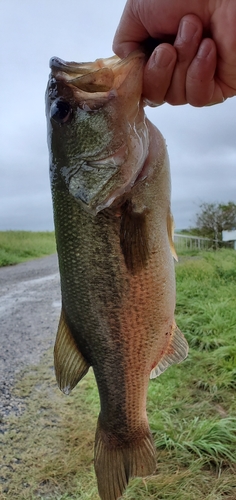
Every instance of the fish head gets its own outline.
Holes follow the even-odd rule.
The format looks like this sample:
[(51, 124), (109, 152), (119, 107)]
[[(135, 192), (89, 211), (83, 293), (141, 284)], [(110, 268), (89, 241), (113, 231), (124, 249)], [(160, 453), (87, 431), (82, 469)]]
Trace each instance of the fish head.
[(48, 142), (50, 157), (50, 167), (52, 190), (57, 188), (66, 190), (89, 212), (95, 214), (111, 205), (115, 199), (131, 189), (139, 175), (148, 153), (148, 136), (142, 98), (142, 83), (145, 54), (137, 50), (122, 61), (116, 56), (105, 59), (99, 59), (91, 63), (81, 63), (67, 62), (55, 57), (50, 60), (51, 72), (46, 92), (46, 110), (48, 129)]

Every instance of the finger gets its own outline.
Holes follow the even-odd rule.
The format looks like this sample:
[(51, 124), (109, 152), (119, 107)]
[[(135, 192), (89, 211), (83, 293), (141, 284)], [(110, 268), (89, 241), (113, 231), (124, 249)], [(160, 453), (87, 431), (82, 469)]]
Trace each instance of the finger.
[(189, 67), (186, 79), (186, 98), (189, 103), (194, 106), (202, 106), (219, 103), (224, 100), (222, 91), (215, 78), (215, 73), (217, 61), (217, 53), (215, 44), (212, 39), (204, 39), (200, 45), (199, 49), (196, 56)]
[(132, 52), (140, 47), (140, 43), (149, 37), (149, 33), (137, 15), (133, 10), (132, 1), (128, 0), (125, 7), (122, 15), (117, 29), (115, 35), (113, 42), (113, 51), (121, 58), (128, 56)]
[(176, 105), (184, 104), (187, 102), (186, 95), (186, 77), (189, 65), (191, 64), (198, 50), (199, 45), (201, 41), (203, 28), (200, 19), (194, 15), (187, 15), (181, 20), (174, 46), (177, 53), (177, 60), (171, 83), (171, 84), (165, 97), (165, 100), (171, 104)]
[(147, 63), (144, 70), (143, 91), (143, 95), (146, 101), (151, 105), (155, 105), (162, 104), (166, 93), (170, 84), (177, 56), (175, 48), (167, 43), (161, 44), (154, 50)]

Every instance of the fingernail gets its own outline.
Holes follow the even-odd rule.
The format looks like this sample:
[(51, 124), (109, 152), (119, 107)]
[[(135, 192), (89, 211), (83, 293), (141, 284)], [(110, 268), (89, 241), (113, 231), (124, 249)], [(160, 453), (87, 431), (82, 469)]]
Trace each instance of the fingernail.
[(157, 67), (162, 67), (162, 68), (167, 66), (172, 62), (173, 58), (173, 54), (167, 49), (163, 47), (159, 46), (155, 51), (155, 65), (159, 66)]
[(197, 28), (194, 24), (189, 22), (190, 21), (182, 21), (180, 28), (180, 36), (182, 40), (186, 42), (190, 42), (193, 38), (197, 30)]
[(207, 58), (210, 53), (212, 49), (212, 47), (208, 47), (210, 46), (206, 43), (204, 43), (204, 39), (200, 46), (198, 51), (197, 56), (201, 58)]

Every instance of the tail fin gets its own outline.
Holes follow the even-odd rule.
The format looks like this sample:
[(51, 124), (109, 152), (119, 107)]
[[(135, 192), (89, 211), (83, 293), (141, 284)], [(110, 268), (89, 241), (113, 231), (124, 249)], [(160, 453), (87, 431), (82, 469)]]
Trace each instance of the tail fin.
[(120, 498), (128, 484), (130, 478), (135, 476), (144, 477), (151, 474), (155, 471), (156, 467), (155, 451), (152, 437), (148, 426), (146, 435), (142, 438), (134, 442), (117, 445), (111, 443), (109, 437), (104, 434), (98, 420), (98, 425), (96, 433), (95, 444), (95, 461), (94, 465), (97, 478), (98, 488), (99, 494), (102, 500), (116, 500)]

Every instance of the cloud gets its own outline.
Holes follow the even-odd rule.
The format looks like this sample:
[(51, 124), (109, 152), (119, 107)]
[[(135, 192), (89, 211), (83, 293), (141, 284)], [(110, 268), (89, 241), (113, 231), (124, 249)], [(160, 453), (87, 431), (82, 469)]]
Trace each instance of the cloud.
[[(50, 57), (56, 55), (66, 60), (87, 61), (110, 56), (113, 36), (126, 0), (100, 0), (100, 2), (72, 0), (68, 3), (56, 0), (33, 2), (29, 0), (4, 0), (1, 4), (1, 46), (6, 48), (1, 54), (1, 105), (2, 119), (0, 125), (1, 146), (0, 151), (0, 195), (1, 199), (0, 218), (0, 229), (52, 229), (53, 225), (48, 170), (48, 156), (46, 140), (46, 125), (44, 107), (44, 95), (49, 72), (48, 62)], [(236, 99), (231, 99), (220, 105), (197, 110), (188, 106), (173, 107), (166, 104), (154, 109), (147, 108), (147, 113), (150, 118), (161, 131), (166, 139), (170, 157), (172, 177), (172, 205), (177, 227), (189, 227), (199, 204), (203, 201), (236, 201), (236, 150), (235, 131)]]
[(188, 106), (172, 107), (166, 104), (161, 107), (147, 110), (148, 116), (162, 132), (167, 142), (172, 175), (172, 208), (178, 228), (188, 227), (194, 224), (194, 220), (199, 204), (203, 202), (226, 202), (230, 200), (236, 201), (236, 150), (235, 131), (236, 99), (231, 99), (220, 105), (199, 109)]

